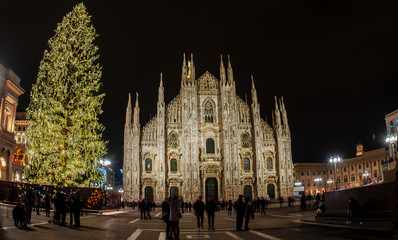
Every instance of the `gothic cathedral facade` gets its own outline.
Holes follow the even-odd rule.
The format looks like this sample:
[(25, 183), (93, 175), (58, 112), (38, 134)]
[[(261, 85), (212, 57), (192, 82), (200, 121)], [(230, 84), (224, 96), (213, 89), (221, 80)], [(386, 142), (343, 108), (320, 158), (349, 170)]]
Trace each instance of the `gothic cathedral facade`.
[(131, 201), (145, 198), (158, 202), (171, 195), (177, 195), (189, 200), (195, 200), (199, 195), (206, 196), (210, 195), (219, 200), (234, 200), (241, 194), (251, 197), (267, 197), (274, 199), (293, 195), (293, 169), (291, 149), (291, 137), (283, 98), (279, 100), (275, 99), (275, 108), (273, 114), (272, 127), (260, 115), (260, 106), (257, 99), (257, 93), (252, 77), (251, 106), (236, 95), (236, 88), (231, 63), (228, 55), (228, 64), (226, 72), (221, 56), (219, 80), (207, 71), (200, 77), (196, 79), (193, 55), (187, 65), (184, 54), (180, 94), (166, 105), (164, 101), (164, 91), (162, 74), (158, 91), (157, 115), (141, 128), (138, 94), (133, 109), (130, 94), (128, 100), (124, 138), (123, 186), (124, 200)]

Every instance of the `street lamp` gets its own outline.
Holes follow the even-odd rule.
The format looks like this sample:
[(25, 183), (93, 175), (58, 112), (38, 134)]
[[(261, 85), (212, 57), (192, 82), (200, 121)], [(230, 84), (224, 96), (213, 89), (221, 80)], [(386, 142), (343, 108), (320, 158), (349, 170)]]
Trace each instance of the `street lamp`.
[(336, 170), (337, 172), (337, 163), (341, 162), (343, 160), (340, 157), (336, 156), (335, 157), (331, 157), (330, 159), (330, 163), (333, 163), (334, 165), (335, 170), (334, 173), (334, 177), (336, 185), (336, 190), (338, 189), (337, 186), (338, 182), (337, 184)]
[(363, 173), (363, 177), (366, 181), (366, 185), (368, 182), (368, 178), (370, 174), (366, 171)]
[(392, 148), (392, 155), (393, 161), (396, 161), (395, 156), (395, 142), (397, 142), (397, 135), (395, 134), (388, 134), (386, 138), (386, 142), (392, 145), (391, 148), (392, 146), (391, 150)]
[(333, 183), (333, 181), (330, 177), (327, 181), (327, 185), (328, 183), (329, 185)]
[(295, 182), (295, 186), (298, 187), (302, 185), (301, 182)]

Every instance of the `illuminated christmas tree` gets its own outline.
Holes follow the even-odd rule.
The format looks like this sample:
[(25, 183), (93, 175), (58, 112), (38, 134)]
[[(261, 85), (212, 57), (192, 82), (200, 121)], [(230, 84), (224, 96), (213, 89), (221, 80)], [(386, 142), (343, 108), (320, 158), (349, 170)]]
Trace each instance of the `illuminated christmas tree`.
[(98, 122), (98, 117), (102, 112), (101, 108), (105, 94), (98, 93), (101, 86), (101, 68), (96, 61), (99, 57), (97, 53), (98, 49), (93, 43), (97, 35), (84, 5), (82, 3), (75, 6), (73, 10), (65, 16), (57, 28), (54, 35), (49, 41), (49, 51), (45, 50), (43, 59), (40, 64), (37, 81), (32, 87), (30, 103), (27, 112), (30, 123), (27, 133), (29, 144), (27, 151), (30, 161), (24, 172), (25, 179), (33, 183), (81, 187), (98, 186), (103, 183), (103, 177), (98, 168), (98, 161), (106, 152), (106, 142), (102, 140), (103, 125)]

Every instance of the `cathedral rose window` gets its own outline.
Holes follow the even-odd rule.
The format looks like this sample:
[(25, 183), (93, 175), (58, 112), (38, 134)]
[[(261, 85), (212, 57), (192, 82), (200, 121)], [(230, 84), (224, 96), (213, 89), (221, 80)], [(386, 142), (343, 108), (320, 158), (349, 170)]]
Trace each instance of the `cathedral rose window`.
[(151, 172), (152, 170), (152, 160), (148, 158), (145, 160), (145, 171), (147, 172)]
[(213, 106), (211, 102), (209, 100), (208, 103), (207, 101), (205, 105), (204, 112), (205, 122), (208, 123), (213, 123), (214, 121), (213, 110)]

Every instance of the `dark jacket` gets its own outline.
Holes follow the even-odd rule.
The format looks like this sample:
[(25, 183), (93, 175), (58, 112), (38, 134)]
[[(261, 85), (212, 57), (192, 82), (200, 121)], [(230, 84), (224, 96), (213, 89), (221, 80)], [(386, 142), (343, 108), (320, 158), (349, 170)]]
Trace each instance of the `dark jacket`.
[(246, 203), (244, 202), (242, 201), (244, 200), (239, 199), (236, 204), (237, 215), (244, 216), (245, 214), (246, 207)]
[(214, 200), (206, 202), (206, 212), (209, 214), (214, 214), (214, 213), (216, 209), (216, 204)]
[(197, 200), (194, 204), (194, 207), (193, 205), (195, 212), (199, 215), (203, 215), (205, 208), (204, 202), (202, 201)]

